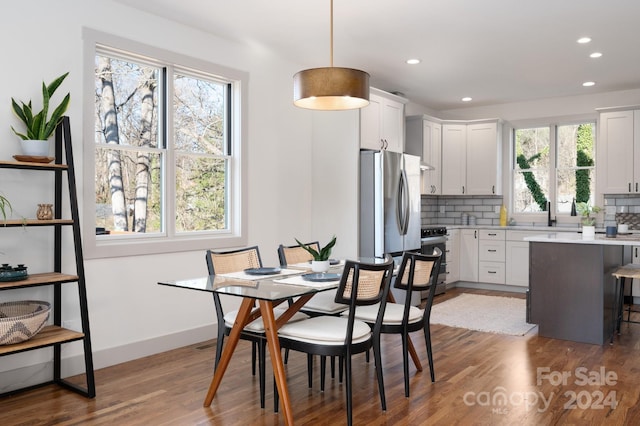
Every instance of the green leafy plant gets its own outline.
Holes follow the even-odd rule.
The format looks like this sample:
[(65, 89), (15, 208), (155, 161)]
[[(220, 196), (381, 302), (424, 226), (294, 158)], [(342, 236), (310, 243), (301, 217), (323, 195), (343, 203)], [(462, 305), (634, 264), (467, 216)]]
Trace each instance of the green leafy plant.
[(12, 207), (8, 199), (0, 194), (0, 215), (2, 216), (3, 220), (6, 220), (7, 216), (7, 210), (10, 214), (12, 211)]
[(319, 252), (309, 246), (302, 243), (297, 239), (295, 239), (299, 246), (308, 252), (312, 255), (315, 261), (325, 261), (329, 260), (332, 248), (336, 245), (336, 237), (334, 236), (330, 242), (319, 251)]
[(48, 118), (51, 97), (69, 73), (67, 72), (54, 80), (47, 86), (43, 81), (42, 86), (43, 106), (42, 110), (34, 114), (31, 100), (27, 103), (20, 101), (20, 105), (14, 98), (11, 98), (12, 104), (12, 108), (17, 117), (23, 122), (26, 128), (26, 133), (19, 133), (12, 125), (11, 128), (16, 135), (24, 140), (48, 140), (61, 120), (68, 107), (71, 95), (67, 93), (63, 100), (53, 111), (50, 118)]
[(576, 212), (582, 216), (582, 224), (586, 226), (595, 226), (596, 217), (591, 217), (592, 214), (596, 214), (603, 210), (598, 206), (592, 206), (587, 202), (580, 202), (576, 204)]

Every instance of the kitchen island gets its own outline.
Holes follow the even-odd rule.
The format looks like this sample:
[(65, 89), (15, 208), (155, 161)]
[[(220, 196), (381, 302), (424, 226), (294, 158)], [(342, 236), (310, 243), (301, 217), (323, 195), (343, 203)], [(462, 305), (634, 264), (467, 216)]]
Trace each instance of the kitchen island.
[(616, 238), (608, 238), (599, 234), (592, 240), (583, 240), (581, 234), (570, 235), (550, 233), (545, 235), (535, 236), (525, 238), (530, 244), (529, 290), (527, 294), (527, 314), (528, 322), (539, 326), (538, 332), (540, 336), (601, 345), (608, 342), (613, 332), (616, 300), (616, 280), (610, 273), (623, 263), (624, 246), (640, 244), (640, 235), (620, 236)]

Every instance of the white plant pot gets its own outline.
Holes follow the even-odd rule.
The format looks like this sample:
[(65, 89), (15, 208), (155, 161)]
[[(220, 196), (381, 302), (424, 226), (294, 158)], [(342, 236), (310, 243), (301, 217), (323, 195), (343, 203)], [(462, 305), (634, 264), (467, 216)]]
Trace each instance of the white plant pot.
[(328, 271), (330, 267), (330, 262), (329, 260), (325, 261), (320, 261), (312, 260), (311, 264), (311, 268), (313, 272), (323, 273)]
[(585, 240), (593, 240), (595, 237), (595, 226), (587, 226), (583, 225), (582, 228), (582, 239)]
[(21, 146), (23, 155), (32, 156), (39, 156), (44, 157), (49, 156), (50, 145), (49, 141), (43, 140), (21, 140)]

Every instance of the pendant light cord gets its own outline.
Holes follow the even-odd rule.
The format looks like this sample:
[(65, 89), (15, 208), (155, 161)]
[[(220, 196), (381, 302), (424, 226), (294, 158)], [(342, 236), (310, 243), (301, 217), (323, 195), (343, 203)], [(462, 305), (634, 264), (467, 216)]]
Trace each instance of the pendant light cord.
[(332, 67), (334, 66), (333, 59), (333, 0), (330, 0), (330, 66)]

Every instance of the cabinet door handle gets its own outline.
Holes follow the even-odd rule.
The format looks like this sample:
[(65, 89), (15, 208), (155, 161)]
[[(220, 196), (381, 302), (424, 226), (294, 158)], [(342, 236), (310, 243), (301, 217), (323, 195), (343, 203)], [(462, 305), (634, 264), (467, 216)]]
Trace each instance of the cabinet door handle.
[(636, 182), (635, 185), (635, 192), (638, 192), (638, 182)]
[(489, 236), (497, 236), (497, 234), (495, 233), (488, 233)]
[(462, 194), (466, 193), (465, 192), (465, 188), (466, 187), (462, 186)]
[(497, 252), (497, 250), (493, 249), (488, 249), (488, 252)]
[(629, 181), (628, 188), (628, 192), (631, 193), (631, 184)]
[(638, 249), (636, 246), (635, 251), (635, 256), (633, 256), (637, 258), (638, 256)]
[(495, 185), (493, 185), (492, 188), (492, 194), (495, 194)]
[(489, 274), (495, 274), (498, 272), (496, 271), (488, 271)]
[(474, 230), (474, 239), (477, 238), (477, 230)]

